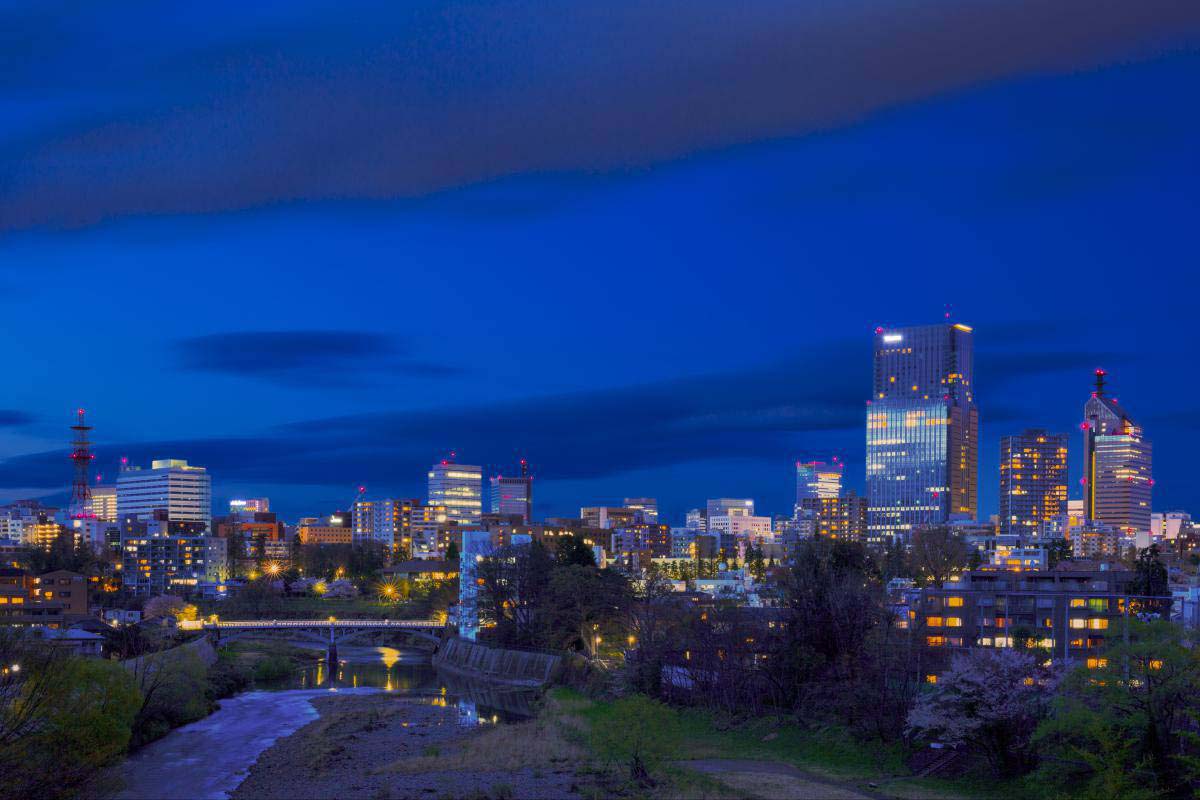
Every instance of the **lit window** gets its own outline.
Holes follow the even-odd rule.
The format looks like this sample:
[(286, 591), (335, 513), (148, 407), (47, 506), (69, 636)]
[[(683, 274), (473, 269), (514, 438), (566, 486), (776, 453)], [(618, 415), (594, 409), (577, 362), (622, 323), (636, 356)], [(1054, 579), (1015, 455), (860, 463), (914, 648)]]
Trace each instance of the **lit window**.
[(1104, 630), (1108, 628), (1109, 621), (1105, 618), (1094, 619), (1088, 620), (1088, 627), (1093, 630)]
[(1088, 658), (1086, 661), (1086, 665), (1088, 669), (1098, 669), (1107, 667), (1108, 662), (1106, 658)]
[(949, 607), (959, 607), (963, 606), (963, 598), (958, 596), (950, 596), (946, 598), (946, 605)]
[(928, 636), (926, 641), (928, 646), (933, 647), (940, 647), (945, 645), (945, 637), (941, 636)]
[(928, 616), (927, 619), (927, 625), (930, 627), (942, 627), (943, 623), (942, 617), (938, 616)]
[(958, 617), (947, 617), (945, 620), (945, 626), (953, 628), (962, 627), (962, 619)]
[(1083, 619), (1072, 618), (1069, 622), (1071, 629), (1082, 629), (1087, 627), (1087, 621)]
[(937, 674), (927, 674), (925, 677), (925, 682), (931, 684), (936, 684), (938, 679)]

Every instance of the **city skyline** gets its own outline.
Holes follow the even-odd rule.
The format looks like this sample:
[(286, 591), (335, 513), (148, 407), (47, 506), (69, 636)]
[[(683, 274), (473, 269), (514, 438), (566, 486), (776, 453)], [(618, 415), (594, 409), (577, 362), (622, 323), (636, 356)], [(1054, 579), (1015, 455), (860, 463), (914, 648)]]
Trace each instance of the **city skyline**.
[[(491, 485), (483, 487), (483, 474), (496, 468), (492, 465), (479, 466), (461, 465), (456, 462), (457, 452), (451, 451), (448, 458), (441, 458), (428, 468), (425, 496), (432, 502), (442, 502), (444, 473), (454, 479), (452, 483), (472, 488), (460, 490), (471, 494), (470, 504), (480, 510), (491, 510), (495, 513), (493, 494), (496, 490), (498, 475), (488, 479)], [(877, 327), (873, 332), (876, 344), (875, 367), (875, 386), (864, 417), (868, 422), (868, 433), (866, 449), (870, 447), (871, 436), (870, 413), (874, 408), (877, 417), (886, 393), (879, 390), (889, 378), (883, 374), (889, 371), (903, 371), (916, 369), (902, 360), (894, 363), (890, 361), (880, 361), (880, 343), (888, 341), (897, 342), (907, 335), (911, 339), (904, 344), (909, 344), (914, 333), (927, 333), (931, 335), (938, 330), (949, 331), (952, 340), (964, 332), (973, 338), (974, 329), (961, 323), (945, 321), (931, 325), (902, 328), (889, 328)], [(861, 489), (855, 484), (854, 476), (845, 474), (847, 460), (838, 455), (831, 455), (828, 467), (821, 461), (797, 462), (789, 466), (793, 471), (791, 475), (791, 486), (797, 502), (786, 508), (769, 508), (762, 512), (774, 517), (788, 516), (799, 508), (798, 500), (802, 487), (809, 485), (807, 481), (816, 481), (818, 467), (831, 473), (827, 478), (837, 478), (833, 482), (845, 490), (861, 493)], [(973, 515), (946, 506), (940, 515), (920, 518), (922, 523), (934, 522), (941, 520), (973, 518), (983, 521), (997, 515), (1003, 528), (1005, 522), (1002, 517), (1004, 505), (1004, 461), (1008, 440), (1031, 431), (1001, 434), (1001, 458), (994, 475), (984, 473), (985, 466), (981, 463), (975, 476), (969, 482), (982, 486), (999, 485), (1000, 491), (996, 494), (998, 505), (997, 510), (983, 511)], [(973, 352), (972, 339), (968, 339), (965, 351), (966, 367), (956, 360), (959, 356), (950, 359), (951, 367), (937, 367), (929, 374), (918, 378), (908, 373), (902, 382), (906, 384), (901, 394), (910, 391), (926, 391), (915, 383), (910, 387), (906, 385), (910, 381), (930, 381), (937, 383), (942, 369), (965, 369), (966, 386), (965, 397), (972, 398), (974, 375), (971, 363)], [(1064, 437), (1068, 444), (1068, 472), (1072, 477), (1076, 473), (1083, 474), (1085, 470), (1083, 462), (1086, 458), (1084, 442), (1071, 443), (1073, 438), (1064, 432), (1050, 432), (1052, 436)], [(117, 473), (111, 474), (108, 483), (102, 483), (102, 464), (98, 464), (93, 487), (109, 486), (136, 475), (139, 468), (131, 465), (129, 456), (121, 456), (118, 460)], [(405, 495), (404, 491), (397, 492), (387, 489), (371, 491), (363, 484), (357, 487), (358, 500), (369, 498), (373, 500)], [(312, 500), (301, 510), (292, 515), (298, 517), (341, 510), (345, 509), (336, 502), (331, 505), (327, 503), (319, 509), (314, 508)], [(538, 511), (536, 504), (527, 519), (537, 519), (558, 516), (571, 516), (577, 506), (560, 509)], [(676, 523), (683, 521), (684, 512), (701, 503), (701, 498), (693, 493), (683, 505), (688, 508), (670, 509), (669, 520)], [(221, 507), (246, 493), (219, 491), (211, 496), (209, 507)], [(1088, 425), (1095, 426), (1093, 408), (1097, 402), (1095, 389), (1084, 408), (1084, 414), (1090, 422), (1080, 423), (1079, 428), (1087, 435)], [(1083, 496), (1086, 492), (1087, 480), (1082, 478), (1075, 482), (1068, 480), (1067, 488), (1070, 497)], [(187, 459), (180, 461), (168, 457), (154, 459), (156, 469), (161, 465), (165, 468), (182, 464), (186, 469)], [(461, 521), (466, 525), (477, 520), (478, 511), (466, 512)], [(1107, 374), (1106, 370), (1096, 369), (1092, 377), (1101, 385)], [(746, 495), (748, 502), (772, 494), (757, 491)], [(1121, 414), (1125, 414), (1115, 404), (1115, 398), (1101, 398)], [(1175, 509), (1169, 509), (1156, 502), (1154, 511), (1167, 511)], [(527, 460), (520, 459), (521, 470), (527, 470)], [(464, 481), (468, 475), (457, 470), (471, 470), (469, 480)], [(1145, 506), (1143, 512), (1147, 519), (1151, 509)], [(596, 501), (595, 496), (576, 500)], [(70, 461), (72, 451), (67, 450), (65, 456)], [(1047, 431), (1034, 429), (1035, 433), (1047, 434)], [(706, 499), (711, 508), (713, 501), (710, 496)], [(935, 353), (942, 359), (942, 352), (939, 348)], [(861, 486), (868, 486), (867, 480), (861, 480)], [(55, 500), (54, 495), (40, 499)], [(81, 415), (84, 409), (77, 409), (75, 413)], [(949, 351), (953, 355), (955, 348), (952, 344)], [(527, 478), (519, 479), (532, 481), (532, 473)], [(848, 463), (853, 464), (855, 459), (851, 456)], [(620, 507), (614, 498), (613, 507)], [(951, 371), (952, 376), (963, 377)], [(890, 381), (895, 384), (895, 375)], [(256, 490), (262, 486), (250, 487)], [(815, 482), (810, 486), (817, 487)], [(439, 476), (435, 481), (435, 474)]]

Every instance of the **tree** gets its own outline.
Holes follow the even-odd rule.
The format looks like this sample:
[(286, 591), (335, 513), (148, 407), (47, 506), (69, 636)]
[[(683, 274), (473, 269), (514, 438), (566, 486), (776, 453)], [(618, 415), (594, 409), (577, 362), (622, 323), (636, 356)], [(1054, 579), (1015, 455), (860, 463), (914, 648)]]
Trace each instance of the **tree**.
[(915, 735), (953, 745), (966, 744), (984, 755), (997, 775), (1011, 777), (1027, 771), (1034, 764), (1033, 736), (1040, 721), (1046, 716), (1053, 693), (1054, 676), (1039, 666), (1032, 655), (1012, 649), (975, 648), (955, 658), (949, 670), (939, 677), (935, 689), (919, 698), (908, 718), (908, 730)]
[(1134, 577), (1130, 587), (1130, 594), (1168, 598), (1164, 603), (1143, 600), (1141, 604), (1146, 611), (1162, 614), (1169, 611), (1171, 604), (1167, 569), (1160, 560), (1159, 548), (1156, 544), (1139, 551), (1134, 563)]
[(579, 534), (573, 534), (564, 540), (559, 541), (555, 550), (555, 557), (557, 565), (566, 566), (574, 565), (586, 567), (595, 567), (596, 563), (593, 550)]
[(1058, 538), (1051, 541), (1046, 547), (1048, 567), (1052, 569), (1058, 564), (1062, 562), (1071, 560), (1073, 557), (1073, 551), (1070, 542), (1063, 538)]
[(17, 736), (0, 741), (0, 783), (9, 796), (63, 798), (79, 796), (82, 788), (97, 771), (122, 757), (130, 740), (134, 718), (141, 701), (132, 676), (118, 664), (92, 659), (52, 658), (48, 661), (26, 660), (23, 666), (27, 676), (7, 702), (0, 700), (0, 720), (9, 721), (9, 712), (26, 717)]
[(947, 526), (938, 525), (919, 528), (914, 532), (912, 539), (912, 565), (915, 573), (913, 577), (923, 584), (927, 580), (940, 589), (949, 577), (967, 565), (969, 557), (968, 549), (962, 539)]
[(456, 561), (460, 560), (460, 555), (458, 545), (452, 541), (448, 545), (444, 557), (447, 561)]
[(755, 580), (761, 582), (765, 576), (766, 570), (764, 555), (761, 545), (752, 545), (747, 555), (747, 568), (752, 576)]
[(1056, 757), (1054, 770), (1046, 777), (1072, 787), (1083, 786), (1088, 796), (1127, 796), (1152, 786), (1154, 797), (1192, 796), (1190, 786), (1200, 775), (1200, 740), (1195, 732), (1200, 721), (1200, 658), (1192, 632), (1166, 621), (1127, 621), (1128, 629), (1100, 656), (1091, 658), (1067, 677), (1053, 715), (1037, 731), (1038, 744)]
[(198, 618), (198, 610), (196, 606), (187, 603), (181, 598), (171, 595), (161, 595), (148, 599), (143, 608), (143, 614), (146, 619), (157, 617), (168, 617), (180, 621), (190, 621)]

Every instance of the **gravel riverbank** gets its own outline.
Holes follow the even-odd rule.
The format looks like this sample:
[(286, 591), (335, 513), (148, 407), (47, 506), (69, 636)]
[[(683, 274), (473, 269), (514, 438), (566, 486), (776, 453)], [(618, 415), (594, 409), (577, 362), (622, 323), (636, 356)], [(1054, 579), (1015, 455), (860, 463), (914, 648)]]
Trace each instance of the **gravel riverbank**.
[(386, 694), (330, 694), (311, 701), (321, 716), (265, 750), (230, 797), (239, 800), (270, 798), (293, 800), (347, 798), (547, 798), (578, 797), (571, 771), (524, 769), (414, 771), (387, 769), (394, 764), (451, 751), (482, 732), (476, 727), (462, 727), (456, 707), (433, 704), (426, 699)]

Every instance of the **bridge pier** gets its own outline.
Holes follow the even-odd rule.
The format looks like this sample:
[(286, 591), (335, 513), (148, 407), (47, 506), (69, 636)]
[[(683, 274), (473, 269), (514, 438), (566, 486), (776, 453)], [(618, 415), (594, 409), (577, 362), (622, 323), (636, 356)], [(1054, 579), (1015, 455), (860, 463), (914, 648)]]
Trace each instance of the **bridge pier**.
[(330, 677), (331, 681), (336, 677), (338, 666), (338, 657), (335, 627), (331, 624), (329, 630), (329, 637), (327, 655), (328, 667), (330, 671)]

